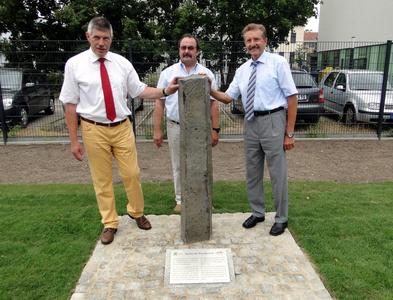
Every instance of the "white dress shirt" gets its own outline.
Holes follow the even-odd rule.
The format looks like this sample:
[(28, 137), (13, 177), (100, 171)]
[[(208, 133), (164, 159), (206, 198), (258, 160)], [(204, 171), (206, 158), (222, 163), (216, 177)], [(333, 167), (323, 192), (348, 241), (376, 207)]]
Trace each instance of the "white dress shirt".
[[(288, 63), (284, 57), (264, 51), (258, 59), (259, 62), (257, 66), (255, 97), (254, 98), (254, 111), (263, 111), (275, 109), (281, 106), (287, 108), (288, 106), (287, 97), (298, 93), (292, 77)], [(252, 68), (251, 63), (253, 59), (249, 59), (237, 69), (233, 80), (225, 93), (233, 99), (237, 99), (241, 94), (244, 108), (246, 104), (248, 83)]]
[[(216, 90), (216, 82), (213, 73), (207, 68), (197, 63), (189, 73), (182, 62), (178, 62), (165, 69), (161, 72), (159, 80), (156, 88), (163, 88), (167, 87), (173, 78), (178, 77), (187, 77), (196, 74), (203, 73), (207, 75), (211, 79), (212, 83), (212, 88)], [(166, 97), (165, 102), (166, 114), (167, 118), (174, 121), (179, 122), (178, 92)]]
[[(83, 117), (97, 122), (110, 123), (106, 116), (105, 103), (101, 82), (99, 57), (90, 49), (89, 49), (69, 59), (65, 65), (64, 80), (59, 98), (64, 104), (68, 103), (77, 104), (76, 110), (79, 115)], [(140, 81), (139, 77), (131, 63), (126, 58), (112, 52), (108, 52), (105, 58), (105, 64), (110, 81), (113, 95), (116, 113), (116, 117), (115, 122), (125, 119), (131, 113), (127, 106), (127, 96), (129, 95), (134, 98), (141, 94), (147, 85)]]

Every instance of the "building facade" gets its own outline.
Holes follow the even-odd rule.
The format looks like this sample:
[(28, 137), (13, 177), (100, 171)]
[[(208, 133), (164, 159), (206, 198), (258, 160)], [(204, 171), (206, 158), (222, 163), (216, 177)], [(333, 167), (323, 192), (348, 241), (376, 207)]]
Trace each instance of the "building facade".
[[(318, 44), (318, 54), (317, 69), (320, 71), (333, 68), (383, 70), (385, 63), (387, 41), (393, 39), (393, 19), (391, 16), (393, 9), (393, 0), (377, 0), (373, 1), (357, 0), (324, 0), (320, 7), (319, 31)], [(392, 66), (389, 73), (393, 74)]]

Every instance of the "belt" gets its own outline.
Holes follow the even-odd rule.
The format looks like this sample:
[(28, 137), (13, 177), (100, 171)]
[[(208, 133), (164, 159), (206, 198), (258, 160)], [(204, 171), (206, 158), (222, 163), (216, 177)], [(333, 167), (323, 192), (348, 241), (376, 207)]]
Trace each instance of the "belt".
[(177, 121), (173, 121), (175, 120), (168, 119), (170, 122), (175, 124), (179, 125), (181, 124)]
[(84, 118), (85, 117), (80, 117), (80, 119), (88, 123), (89, 123), (100, 126), (110, 127), (114, 127), (119, 125), (127, 121), (128, 118), (126, 118), (120, 121), (110, 123), (106, 123), (96, 122), (92, 120)]
[(274, 113), (280, 111), (284, 109), (284, 107), (280, 107), (282, 106), (275, 108), (275, 109), (263, 111), (254, 111), (254, 115), (255, 117), (258, 116), (262, 116)]

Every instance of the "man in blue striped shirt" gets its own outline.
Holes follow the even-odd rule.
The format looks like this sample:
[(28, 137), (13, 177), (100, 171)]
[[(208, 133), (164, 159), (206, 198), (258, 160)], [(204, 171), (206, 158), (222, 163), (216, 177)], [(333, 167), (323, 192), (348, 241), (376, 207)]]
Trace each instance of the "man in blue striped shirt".
[(237, 69), (233, 80), (225, 93), (212, 89), (211, 96), (224, 103), (229, 103), (241, 95), (245, 112), (244, 124), (247, 188), (249, 202), (252, 209), (252, 215), (243, 223), (243, 227), (250, 228), (265, 220), (265, 206), (263, 184), (264, 163), (266, 158), (271, 180), (276, 211), (275, 222), (269, 233), (275, 236), (283, 233), (288, 225), (288, 190), (287, 165), (285, 151), (294, 148), (294, 131), (297, 109), (297, 91), (287, 62), (284, 57), (264, 51), (267, 44), (266, 29), (262, 24), (247, 24), (242, 33), (246, 48), (251, 58)]

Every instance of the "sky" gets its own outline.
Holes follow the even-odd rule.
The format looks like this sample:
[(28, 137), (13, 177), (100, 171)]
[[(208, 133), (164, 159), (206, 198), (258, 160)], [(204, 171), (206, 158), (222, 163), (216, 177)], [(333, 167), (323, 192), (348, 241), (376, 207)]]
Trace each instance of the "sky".
[(318, 18), (313, 17), (308, 19), (308, 22), (306, 26), (305, 27), (306, 30), (310, 30), (314, 32), (318, 32), (319, 18), (320, 6), (318, 3), (317, 7), (318, 11)]

